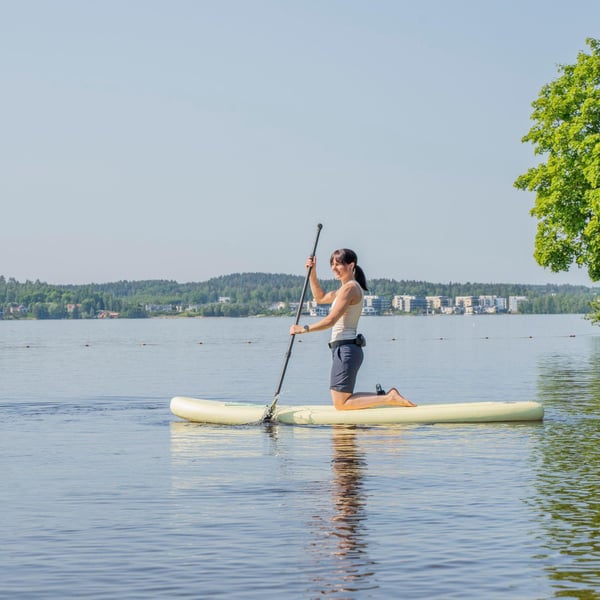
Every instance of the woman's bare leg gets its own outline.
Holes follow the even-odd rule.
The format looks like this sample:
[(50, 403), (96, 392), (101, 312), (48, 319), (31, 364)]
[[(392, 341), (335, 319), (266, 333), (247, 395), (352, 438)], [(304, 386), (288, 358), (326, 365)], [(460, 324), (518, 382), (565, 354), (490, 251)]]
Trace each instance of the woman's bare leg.
[(337, 410), (355, 410), (378, 406), (393, 406), (412, 407), (416, 406), (415, 404), (400, 394), (396, 388), (391, 388), (385, 395), (381, 395), (361, 392), (352, 394), (350, 393), (331, 390), (331, 394), (334, 406)]

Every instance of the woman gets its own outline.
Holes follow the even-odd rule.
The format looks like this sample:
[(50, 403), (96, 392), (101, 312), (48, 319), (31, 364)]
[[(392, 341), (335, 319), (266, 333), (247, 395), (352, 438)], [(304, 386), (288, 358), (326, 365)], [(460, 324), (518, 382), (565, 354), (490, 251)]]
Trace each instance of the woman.
[(311, 269), (309, 280), (314, 300), (319, 304), (331, 304), (329, 315), (312, 325), (291, 325), (290, 334), (295, 335), (311, 332), (332, 329), (331, 340), (329, 344), (332, 349), (332, 362), (330, 388), (334, 407), (339, 410), (352, 410), (384, 405), (412, 407), (416, 405), (400, 394), (396, 388), (392, 388), (385, 394), (369, 393), (354, 393), (357, 374), (363, 360), (363, 352), (357, 333), (357, 327), (363, 304), (363, 290), (368, 291), (364, 273), (358, 265), (356, 253), (349, 249), (340, 249), (333, 252), (330, 259), (330, 265), (336, 279), (342, 283), (336, 291), (324, 292), (318, 280), (316, 269), (316, 257), (308, 257), (306, 267)]

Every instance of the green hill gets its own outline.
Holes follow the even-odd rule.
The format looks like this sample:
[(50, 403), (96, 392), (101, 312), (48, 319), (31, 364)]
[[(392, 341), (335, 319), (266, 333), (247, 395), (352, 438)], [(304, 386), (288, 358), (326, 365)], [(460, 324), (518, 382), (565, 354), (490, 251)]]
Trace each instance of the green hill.
[[(304, 276), (281, 274), (254, 273), (235, 273), (214, 278), (201, 282), (180, 283), (170, 280), (119, 281), (110, 283), (75, 285), (55, 285), (37, 281), (20, 282), (0, 275), (0, 308), (3, 318), (91, 318), (106, 314), (124, 317), (143, 317), (149, 315), (148, 306), (154, 306), (156, 313), (188, 314), (210, 316), (243, 316), (265, 314), (290, 313), (288, 305), (299, 300), (304, 282)], [(590, 309), (590, 303), (598, 297), (600, 288), (566, 285), (535, 285), (500, 283), (439, 283), (386, 279), (373, 279), (368, 282), (370, 293), (390, 299), (397, 295), (432, 296), (465, 296), (494, 295), (502, 297), (527, 296), (528, 301), (520, 306), (520, 312), (555, 313), (587, 313)], [(322, 280), (324, 289), (332, 289), (338, 284), (333, 280)], [(286, 307), (282, 309), (273, 308), (276, 303), (283, 303)]]

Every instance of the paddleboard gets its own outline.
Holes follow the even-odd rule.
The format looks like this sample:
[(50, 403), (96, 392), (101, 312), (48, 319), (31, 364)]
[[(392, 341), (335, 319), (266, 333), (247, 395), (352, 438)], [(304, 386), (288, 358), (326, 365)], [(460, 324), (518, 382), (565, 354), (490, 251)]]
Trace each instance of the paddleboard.
[[(331, 405), (305, 405), (293, 406), (277, 405), (272, 418), (274, 422), (305, 425), (376, 425), (401, 424), (474, 423), (509, 422), (520, 421), (542, 421), (544, 413), (543, 406), (539, 402), (527, 401), (518, 402), (472, 402), (445, 404), (428, 404), (415, 407), (386, 407), (341, 411), (337, 410)], [(268, 405), (234, 402), (226, 402), (178, 396), (171, 399), (170, 409), (173, 414), (183, 419), (193, 422), (229, 425), (255, 424), (263, 420)]]

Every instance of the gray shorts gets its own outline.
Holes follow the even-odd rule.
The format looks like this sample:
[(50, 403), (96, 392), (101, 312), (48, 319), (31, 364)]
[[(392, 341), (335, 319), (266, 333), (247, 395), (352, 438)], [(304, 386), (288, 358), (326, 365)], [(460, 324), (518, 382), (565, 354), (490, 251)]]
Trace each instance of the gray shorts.
[(364, 356), (362, 347), (355, 344), (348, 344), (338, 346), (332, 349), (332, 362), (330, 380), (330, 389), (337, 391), (349, 393), (353, 393), (356, 382), (358, 371), (363, 361)]

